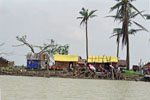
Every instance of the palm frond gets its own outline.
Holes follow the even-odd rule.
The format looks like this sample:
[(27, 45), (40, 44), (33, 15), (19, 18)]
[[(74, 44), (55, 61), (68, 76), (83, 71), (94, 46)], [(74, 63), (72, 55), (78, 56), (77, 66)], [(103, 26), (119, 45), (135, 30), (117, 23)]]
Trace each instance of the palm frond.
[(143, 29), (130, 29), (128, 33), (131, 35), (135, 35), (135, 33), (137, 33), (139, 31), (143, 31)]
[(147, 29), (138, 23), (134, 21), (132, 22), (142, 29), (147, 32), (149, 32)]
[(115, 37), (119, 35), (117, 33), (112, 35), (108, 38), (110, 38)]
[(78, 12), (82, 15), (80, 16), (85, 16), (85, 12), (83, 11)]
[(120, 7), (122, 7), (120, 6), (124, 3), (122, 1), (118, 3), (112, 7), (111, 6), (110, 12), (111, 12), (116, 9)]
[(144, 19), (144, 17), (140, 11), (133, 5), (130, 3), (129, 2), (129, 6), (134, 9), (134, 10), (138, 12), (138, 14), (140, 14)]
[(88, 16), (91, 18), (98, 16), (96, 15), (90, 15), (92, 16)]
[(139, 11), (141, 12), (136, 12), (138, 13), (134, 12), (131, 14), (131, 18), (134, 18), (138, 15), (143, 13), (145, 11)]
[(77, 17), (77, 19), (83, 19), (83, 17)]
[(80, 27), (83, 23), (83, 26), (86, 20), (84, 19), (83, 19), (80, 24)]
[(93, 10), (89, 13), (89, 17), (93, 15), (97, 10)]

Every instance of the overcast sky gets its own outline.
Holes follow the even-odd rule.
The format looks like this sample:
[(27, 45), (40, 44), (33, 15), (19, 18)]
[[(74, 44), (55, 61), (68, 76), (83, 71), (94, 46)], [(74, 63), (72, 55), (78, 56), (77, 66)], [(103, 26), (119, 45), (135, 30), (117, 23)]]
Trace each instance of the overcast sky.
[[(75, 19), (80, 16), (78, 12), (80, 11), (82, 7), (88, 8), (89, 10), (93, 10), (97, 9), (98, 10), (95, 14), (99, 16), (89, 20), (89, 56), (104, 56), (102, 55), (110, 56), (116, 56), (116, 38), (110, 38), (113, 28), (122, 26), (118, 22), (114, 22), (113, 18), (105, 18), (105, 16), (112, 15), (113, 13), (109, 13), (110, 8), (116, 3), (115, 0), (0, 0), (0, 43), (5, 42), (4, 46), (0, 47), (0, 51), (10, 53), (2, 56), (10, 60), (14, 60), (16, 64), (22, 65), (22, 64), (26, 65), (26, 60), (25, 56), (30, 50), (29, 48), (24, 46), (15, 48), (11, 46), (14, 45), (20, 44), (15, 37), (19, 35), (20, 36), (27, 35), (27, 39), (30, 43), (42, 46), (43, 42), (48, 42), (48, 39), (53, 39), (59, 44), (70, 44), (69, 54), (74, 55), (79, 55), (85, 58), (85, 29), (82, 25), (80, 28), (80, 20)], [(130, 50), (131, 64), (138, 64), (141, 58), (145, 62), (150, 61), (150, 41), (148, 41), (150, 37), (150, 33), (142, 31), (138, 33), (134, 36), (130, 36)], [(146, 13), (150, 13), (150, 0), (135, 0), (137, 1), (132, 3), (140, 10), (146, 10), (145, 14)], [(150, 21), (145, 20), (138, 16), (135, 20), (140, 23), (144, 26), (149, 30), (150, 26)], [(122, 49), (121, 50), (120, 55), (120, 59), (126, 59), (126, 48)]]

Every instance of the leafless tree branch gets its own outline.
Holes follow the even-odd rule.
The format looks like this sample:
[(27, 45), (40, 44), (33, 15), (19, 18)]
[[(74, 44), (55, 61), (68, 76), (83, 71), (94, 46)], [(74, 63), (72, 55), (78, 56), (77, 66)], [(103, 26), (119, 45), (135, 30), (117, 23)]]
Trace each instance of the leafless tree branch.
[(27, 36), (25, 35), (26, 36), (21, 36), (23, 37), (16, 36), (16, 39), (24, 44), (17, 45), (13, 45), (13, 47), (24, 46), (25, 45), (29, 47), (31, 49), (32, 53), (35, 53), (34, 49), (32, 44), (31, 44), (26, 41)]

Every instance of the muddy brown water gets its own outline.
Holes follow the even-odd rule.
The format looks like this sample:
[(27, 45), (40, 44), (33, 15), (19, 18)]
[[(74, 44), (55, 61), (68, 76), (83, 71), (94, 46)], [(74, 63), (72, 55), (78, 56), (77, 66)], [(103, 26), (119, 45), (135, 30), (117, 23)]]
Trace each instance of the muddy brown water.
[(1, 100), (150, 100), (150, 95), (149, 97), (150, 91), (150, 84), (149, 82), (145, 82), (125, 81), (121, 81), (103, 80), (83, 79), (77, 79), (57, 78), (52, 78), (34, 77), (14, 76), (6, 76), (2, 75), (1, 77), (0, 75), (0, 82)]

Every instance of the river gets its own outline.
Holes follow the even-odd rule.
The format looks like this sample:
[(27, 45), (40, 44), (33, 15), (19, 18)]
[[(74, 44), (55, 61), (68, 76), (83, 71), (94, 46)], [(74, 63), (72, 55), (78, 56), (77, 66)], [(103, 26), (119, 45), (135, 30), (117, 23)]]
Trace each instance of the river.
[(1, 100), (150, 100), (150, 95), (149, 97), (150, 91), (150, 83), (146, 82), (125, 81), (121, 81), (103, 80), (82, 79), (75, 79), (57, 78), (33, 77), (13, 76), (0, 76), (0, 84), (1, 96)]

